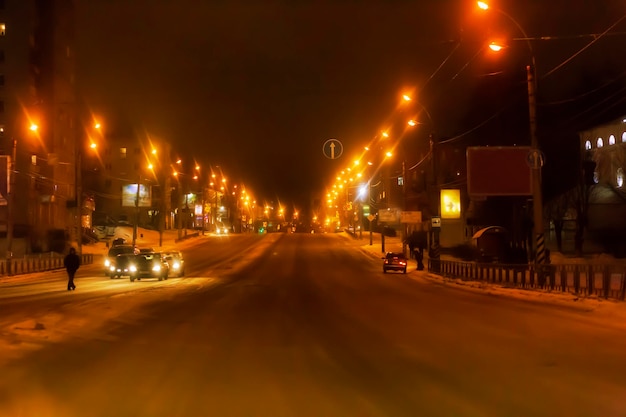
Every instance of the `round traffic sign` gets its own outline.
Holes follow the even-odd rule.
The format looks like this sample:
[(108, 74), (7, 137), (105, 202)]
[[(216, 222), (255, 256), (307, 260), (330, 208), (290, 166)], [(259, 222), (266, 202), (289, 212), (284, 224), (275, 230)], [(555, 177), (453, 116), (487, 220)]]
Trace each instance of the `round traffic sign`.
[(329, 159), (337, 159), (342, 155), (343, 151), (343, 145), (339, 140), (335, 139), (330, 139), (325, 141), (323, 145), (323, 152), (325, 157)]

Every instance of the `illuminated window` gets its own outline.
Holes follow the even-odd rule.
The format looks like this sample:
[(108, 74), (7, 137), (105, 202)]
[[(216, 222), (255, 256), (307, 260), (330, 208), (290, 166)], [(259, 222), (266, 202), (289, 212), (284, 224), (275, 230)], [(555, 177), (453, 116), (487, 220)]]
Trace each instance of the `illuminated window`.
[(603, 140), (602, 138), (598, 138), (597, 141), (597, 148), (602, 148), (603, 146)]
[(0, 36), (5, 36), (5, 33), (6, 27), (5, 23), (0, 23)]
[(608, 140), (608, 144), (610, 145), (614, 145), (615, 143), (615, 137), (614, 135), (610, 135)]
[(122, 159), (126, 159), (127, 155), (127, 148), (125, 147), (121, 147), (120, 150), (120, 158)]
[(591, 141), (587, 140), (585, 143), (585, 150), (591, 150), (592, 148), (592, 146)]
[(626, 142), (626, 132), (623, 132), (622, 135), (622, 142)]
[(624, 177), (624, 173), (622, 168), (620, 168), (617, 170), (616, 179), (616, 184), (618, 188), (621, 188), (623, 185)]

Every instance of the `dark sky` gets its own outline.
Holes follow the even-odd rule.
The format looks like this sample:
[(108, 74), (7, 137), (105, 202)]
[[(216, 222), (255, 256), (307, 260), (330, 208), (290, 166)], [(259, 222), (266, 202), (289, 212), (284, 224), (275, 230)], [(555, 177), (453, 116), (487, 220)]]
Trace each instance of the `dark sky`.
[[(79, 79), (84, 99), (96, 113), (112, 120), (119, 115), (131, 121), (136, 128), (171, 142), (182, 155), (195, 157), (203, 164), (221, 165), (226, 173), (242, 180), (260, 196), (300, 202), (330, 183), (329, 178), (384, 126), (393, 113), (403, 89), (411, 88), (422, 95), (420, 101), (431, 110), (438, 135), (451, 136), (471, 129), (472, 107), (477, 107), (477, 90), (486, 73), (499, 66), (476, 53), (489, 34), (510, 30), (513, 37), (520, 37), (504, 16), (478, 16), (473, 1), (456, 0), (402, 1), (330, 1), (280, 0), (264, 1), (154, 0), (77, 0), (78, 15)], [(626, 13), (624, 2), (608, 0), (530, 0), (522, 2), (509, 0), (498, 3), (532, 35), (565, 35), (602, 32)], [(625, 38), (614, 35), (612, 42), (623, 47), (606, 58), (602, 44), (594, 47), (556, 74), (547, 90), (556, 98), (577, 95), (595, 86), (580, 86), (581, 67), (590, 67), (590, 74), (626, 71), (623, 61)], [(537, 47), (538, 68), (545, 73), (591, 40), (571, 39)], [(330, 162), (322, 155), (322, 144), (331, 137), (344, 142), (345, 159)], [(452, 57), (431, 80), (431, 76), (453, 50)], [(455, 50), (456, 41), (462, 40), (461, 47)], [(614, 30), (626, 30), (623, 23)], [(509, 65), (522, 66), (514, 59)], [(518, 47), (526, 55), (525, 45)]]

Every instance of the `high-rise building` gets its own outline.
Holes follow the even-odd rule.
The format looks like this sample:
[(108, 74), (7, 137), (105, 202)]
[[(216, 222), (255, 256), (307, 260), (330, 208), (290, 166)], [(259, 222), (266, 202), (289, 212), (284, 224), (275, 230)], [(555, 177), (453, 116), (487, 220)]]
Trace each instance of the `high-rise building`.
[(67, 241), (78, 241), (80, 230), (80, 196), (78, 161), (78, 143), (81, 133), (75, 83), (74, 26), (74, 0), (0, 0), (0, 154), (9, 156), (12, 162), (1, 178), (3, 183), (11, 183), (0, 202), (0, 233), (7, 256), (11, 253), (64, 250)]

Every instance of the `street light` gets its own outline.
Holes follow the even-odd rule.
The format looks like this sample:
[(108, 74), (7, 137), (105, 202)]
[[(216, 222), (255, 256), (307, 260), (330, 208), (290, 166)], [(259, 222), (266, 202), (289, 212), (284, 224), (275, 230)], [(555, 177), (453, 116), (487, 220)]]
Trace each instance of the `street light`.
[[(529, 38), (526, 32), (520, 24), (509, 14), (501, 10), (496, 10), (509, 19), (518, 29), (522, 34), (527, 43), (531, 59), (531, 64), (526, 66), (528, 99), (529, 117), (529, 130), (531, 146), (531, 151), (529, 157), (531, 163), (532, 185), (533, 211), (533, 219), (535, 239), (534, 245), (535, 249), (535, 263), (542, 264), (546, 262), (543, 217), (542, 187), (541, 170), (543, 163), (542, 155), (538, 145), (536, 115), (537, 111), (536, 98), (536, 70), (535, 55)], [(489, 10), (489, 4), (478, 0), (477, 4), (480, 9), (485, 10)], [(497, 52), (501, 50), (502, 46), (492, 42), (490, 49)]]
[[(14, 227), (15, 223), (15, 194), (17, 167), (17, 139), (13, 139), (12, 148), (12, 154), (9, 169), (9, 182), (7, 200), (7, 242), (6, 257), (9, 261), (13, 256), (12, 250), (13, 250)], [(39, 128), (37, 124), (32, 121), (28, 128), (33, 134), (37, 133)], [(10, 265), (8, 267), (8, 274), (12, 273)]]

